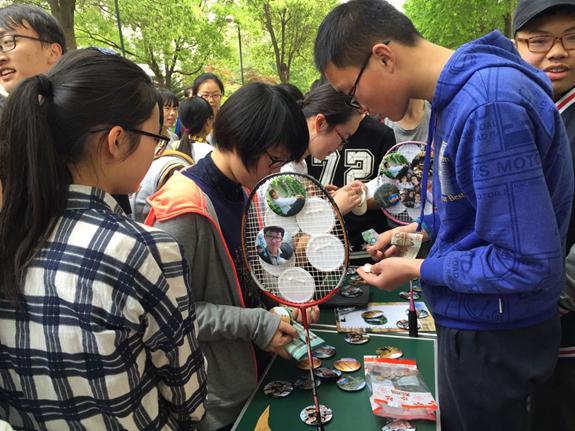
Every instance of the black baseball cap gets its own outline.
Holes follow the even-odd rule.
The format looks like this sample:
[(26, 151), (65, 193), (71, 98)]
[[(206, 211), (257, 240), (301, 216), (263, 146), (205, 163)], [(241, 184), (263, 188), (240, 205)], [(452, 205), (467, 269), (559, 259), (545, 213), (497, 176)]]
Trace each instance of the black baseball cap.
[(513, 36), (528, 22), (534, 18), (534, 17), (550, 8), (557, 6), (571, 6), (575, 7), (575, 0), (521, 0), (516, 7), (513, 20)]

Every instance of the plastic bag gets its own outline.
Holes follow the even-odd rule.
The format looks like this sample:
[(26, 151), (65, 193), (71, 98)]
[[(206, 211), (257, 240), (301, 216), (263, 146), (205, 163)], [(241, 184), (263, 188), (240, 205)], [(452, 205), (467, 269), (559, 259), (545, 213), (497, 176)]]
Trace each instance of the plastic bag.
[(436, 420), (435, 412), (438, 408), (432, 395), (417, 368), (416, 362), (413, 360), (382, 358), (375, 356), (364, 356), (366, 382), (369, 388), (370, 400), (373, 413), (378, 416), (402, 419), (417, 419)]

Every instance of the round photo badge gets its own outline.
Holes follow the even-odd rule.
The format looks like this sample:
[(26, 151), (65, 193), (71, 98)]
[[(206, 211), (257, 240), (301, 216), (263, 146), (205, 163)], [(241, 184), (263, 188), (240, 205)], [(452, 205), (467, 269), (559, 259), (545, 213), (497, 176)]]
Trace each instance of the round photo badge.
[(380, 208), (388, 208), (396, 206), (400, 201), (400, 193), (398, 187), (393, 184), (389, 183), (385, 183), (378, 187), (374, 195), (374, 199)]
[(356, 332), (354, 333), (350, 333), (346, 334), (344, 338), (346, 342), (350, 343), (355, 345), (364, 344), (368, 342), (370, 338), (368, 334), (360, 332)]
[[(402, 319), (404, 320), (399, 320), (397, 323), (397, 327), (403, 330), (409, 330), (409, 324), (408, 320)], [(420, 328), (421, 330), (421, 324), (418, 322), (417, 326), (419, 330)]]
[(357, 359), (351, 358), (342, 358), (334, 361), (334, 369), (344, 372), (355, 372), (361, 368), (361, 363)]
[(314, 369), (314, 373), (317, 377), (329, 379), (338, 378), (342, 375), (341, 371), (327, 367), (320, 367)]
[[(304, 370), (309, 370), (310, 368), (310, 364), (307, 358), (306, 358), (295, 364), (297, 368)], [(321, 367), (322, 363), (320, 359), (313, 357), (313, 365), (314, 369), (317, 368)]]
[(362, 289), (358, 286), (348, 285), (344, 285), (340, 290), (340, 295), (349, 298), (355, 298), (361, 296), (363, 293)]
[[(416, 308), (416, 312), (417, 318), (422, 319), (427, 318), (429, 314), (427, 311), (428, 310), (420, 309)], [(406, 309), (405, 312), (406, 315), (410, 314), (409, 313), (409, 309)]]
[(302, 209), (306, 202), (306, 194), (304, 186), (295, 178), (288, 175), (277, 177), (271, 180), (266, 191), (266, 200), (270, 209), (276, 214), (282, 217), (289, 217), (297, 215)]
[(404, 352), (400, 349), (396, 347), (390, 346), (385, 346), (377, 349), (376, 352), (377, 355), (382, 358), (386, 358), (397, 359), (402, 357)]
[(288, 396), (293, 390), (292, 384), (286, 381), (274, 381), (267, 384), (264, 388), (264, 394), (269, 397), (274, 398), (282, 398)]
[(282, 321), (286, 323), (291, 324), (291, 315), (288, 310), (287, 310), (283, 307), (278, 306), (271, 309), (270, 308), (270, 313), (274, 314), (279, 316)]
[(373, 311), (362, 312), (361, 316), (366, 323), (372, 325), (383, 325), (387, 323), (387, 319), (383, 312), (384, 311), (376, 310), (371, 310)]
[[(312, 426), (318, 426), (317, 418), (316, 407), (312, 405), (307, 407), (303, 409), (300, 415), (301, 420), (306, 424)], [(333, 414), (332, 410), (324, 405), (320, 405), (321, 424), (325, 424), (331, 421)]]
[(381, 167), (381, 173), (389, 178), (400, 181), (402, 177), (406, 175), (409, 171), (409, 162), (405, 155), (395, 152), (397, 153), (392, 153), (385, 156), (382, 162)]
[[(299, 389), (304, 390), (312, 390), (313, 386), (312, 387), (313, 384), (310, 376), (308, 375), (306, 376), (300, 376), (295, 379), (292, 383), (293, 386)], [(320, 379), (316, 379), (316, 387), (318, 387), (322, 384)]]
[(353, 391), (351, 392), (362, 390), (366, 386), (366, 382), (363, 378), (358, 376), (348, 375), (349, 376), (344, 376), (337, 380), (336, 383), (339, 388), (345, 391)]
[(416, 428), (412, 421), (404, 419), (391, 419), (386, 422), (382, 428), (382, 431), (416, 431)]
[(312, 355), (320, 359), (326, 359), (332, 357), (336, 354), (336, 348), (330, 345), (326, 345), (319, 347), (312, 351)]
[(284, 269), (295, 266), (295, 257), (293, 241), (290, 233), (280, 226), (267, 226), (260, 231), (256, 237), (255, 244), (255, 249), (263, 268), (272, 275), (279, 276)]
[[(399, 295), (400, 297), (406, 300), (409, 300), (410, 298), (410, 292), (408, 291), (403, 291), (399, 293)], [(422, 296), (418, 293), (414, 291), (413, 294), (413, 299), (415, 300), (419, 300), (421, 297)]]
[(354, 286), (365, 285), (368, 283), (364, 280), (358, 275), (354, 275), (350, 277), (348, 282), (349, 284)]

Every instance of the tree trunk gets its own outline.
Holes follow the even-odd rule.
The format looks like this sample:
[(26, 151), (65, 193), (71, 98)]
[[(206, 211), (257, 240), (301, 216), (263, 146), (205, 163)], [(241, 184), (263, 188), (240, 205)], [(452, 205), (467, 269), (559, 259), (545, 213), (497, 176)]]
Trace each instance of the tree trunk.
[(61, 24), (63, 28), (68, 51), (77, 50), (77, 45), (74, 30), (74, 15), (76, 0), (49, 0), (51, 12)]

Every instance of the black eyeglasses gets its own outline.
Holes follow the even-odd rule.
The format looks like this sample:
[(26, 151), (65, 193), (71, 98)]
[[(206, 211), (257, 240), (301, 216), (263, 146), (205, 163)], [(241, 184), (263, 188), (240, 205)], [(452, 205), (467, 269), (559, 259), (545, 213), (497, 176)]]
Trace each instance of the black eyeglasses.
[(8, 34), (0, 37), (0, 52), (10, 52), (16, 48), (16, 37), (23, 38), (38, 41), (51, 44), (55, 42), (35, 37), (17, 34)]
[(270, 160), (271, 162), (268, 167), (268, 168), (279, 167), (283, 166), (290, 162), (291, 161), (291, 157), (290, 157), (283, 159), (278, 159), (270, 155), (266, 149), (265, 153)]
[[(363, 63), (357, 78), (353, 86), (348, 94), (348, 98), (345, 105), (353, 107), (357, 109), (362, 109), (361, 105), (357, 102), (354, 99), (359, 81), (371, 57), (372, 53), (371, 51)], [(391, 40), (388, 40), (382, 43), (388, 45)]]
[(344, 138), (343, 137), (334, 125), (334, 129), (341, 140), (340, 146), (343, 146), (347, 144), (348, 142), (348, 140)]
[[(171, 139), (165, 135), (149, 133), (141, 130), (124, 128), (124, 130), (130, 132), (146, 136), (153, 138), (156, 145), (156, 148), (154, 154), (157, 156), (161, 155), (165, 150), (168, 144), (170, 143)], [(103, 128), (90, 131), (90, 133), (97, 133), (103, 131), (110, 130), (109, 126), (108, 128)]]

